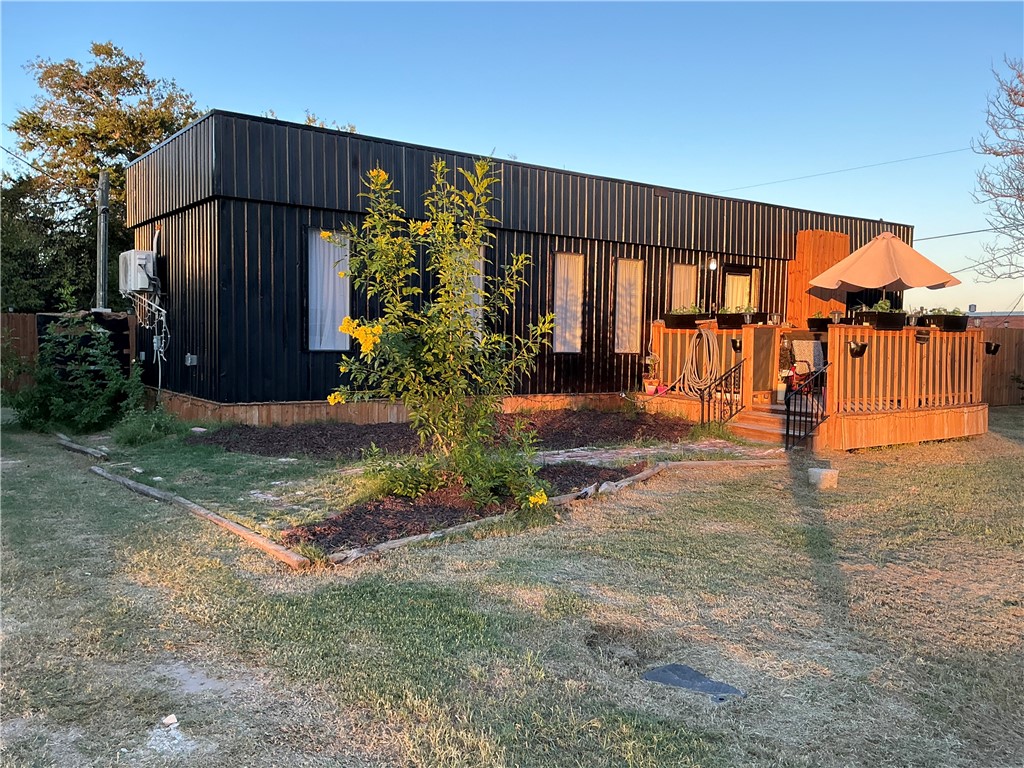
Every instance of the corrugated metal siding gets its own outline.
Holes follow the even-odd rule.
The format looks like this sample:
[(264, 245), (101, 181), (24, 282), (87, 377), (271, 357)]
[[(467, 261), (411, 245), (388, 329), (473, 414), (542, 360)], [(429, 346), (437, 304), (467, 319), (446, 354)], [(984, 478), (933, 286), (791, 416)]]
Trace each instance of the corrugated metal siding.
[[(773, 258), (794, 258), (796, 232), (802, 229), (828, 229), (849, 234), (854, 250), (885, 229), (912, 243), (912, 228), (904, 225), (786, 208), (768, 204), (713, 196), (505, 161), (494, 162), (502, 180), (492, 211), (505, 229), (571, 237)], [(365, 212), (365, 200), (358, 197), (366, 172), (378, 166), (387, 170), (399, 192), (398, 201), (412, 218), (423, 216), (422, 198), (430, 183), (430, 164), (436, 156), (446, 160), (450, 168), (472, 168), (474, 156), (408, 145), (363, 136), (224, 113), (213, 113), (220, 166), (214, 194), (251, 200), (354, 212)]]
[[(135, 230), (135, 248), (151, 249), (156, 222), (162, 225), (157, 263), (170, 335), (162, 377), (162, 385), (171, 390), (213, 400), (219, 399), (220, 339), (219, 307), (226, 294), (219, 290), (217, 279), (217, 235), (220, 219), (218, 202), (212, 200), (170, 215)], [(145, 351), (144, 376), (147, 384), (157, 385), (157, 372), (150, 333), (141, 331), (138, 350)], [(200, 358), (197, 366), (185, 367), (185, 353), (195, 354)]]
[(216, 115), (211, 114), (192, 124), (128, 166), (126, 171), (127, 201), (127, 226), (135, 227), (205, 200), (213, 196), (215, 183), (215, 154), (214, 131)]

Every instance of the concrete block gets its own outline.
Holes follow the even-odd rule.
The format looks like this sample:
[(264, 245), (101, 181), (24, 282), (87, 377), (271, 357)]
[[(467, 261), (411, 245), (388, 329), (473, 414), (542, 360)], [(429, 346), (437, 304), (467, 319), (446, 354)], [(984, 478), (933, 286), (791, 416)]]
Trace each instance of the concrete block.
[(808, 470), (809, 483), (820, 490), (831, 489), (837, 488), (839, 472), (834, 469), (812, 468)]

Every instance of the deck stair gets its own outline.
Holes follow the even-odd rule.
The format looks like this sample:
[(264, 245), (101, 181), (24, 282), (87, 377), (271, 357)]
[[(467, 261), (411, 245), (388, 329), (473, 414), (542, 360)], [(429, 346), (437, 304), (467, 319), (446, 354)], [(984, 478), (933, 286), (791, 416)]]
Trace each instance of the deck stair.
[(748, 408), (740, 412), (726, 425), (731, 433), (738, 437), (748, 440), (776, 445), (785, 445), (785, 406), (781, 404), (756, 405), (752, 408)]

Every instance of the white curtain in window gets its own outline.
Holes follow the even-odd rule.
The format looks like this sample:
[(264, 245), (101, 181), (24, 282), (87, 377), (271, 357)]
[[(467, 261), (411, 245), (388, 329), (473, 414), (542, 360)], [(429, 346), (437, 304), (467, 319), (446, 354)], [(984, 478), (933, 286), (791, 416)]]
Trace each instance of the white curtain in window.
[(642, 331), (641, 324), (644, 283), (644, 264), (643, 260), (618, 259), (616, 273), (615, 338), (615, 353), (640, 353)]
[(559, 253), (555, 254), (554, 305), (555, 320), (553, 342), (553, 351), (557, 353), (581, 353), (584, 270), (584, 258), (582, 254)]
[(673, 264), (671, 275), (671, 301), (669, 309), (679, 309), (688, 307), (696, 304), (697, 288), (697, 265), (683, 264)]
[[(338, 330), (343, 318), (350, 313), (350, 279), (347, 275), (348, 267), (348, 244), (339, 245), (323, 239), (318, 229), (310, 229), (308, 234), (309, 318), (309, 350), (314, 351), (347, 351), (350, 347), (350, 337)], [(339, 278), (338, 272), (346, 272), (345, 278)]]
[(734, 311), (737, 307), (742, 309), (751, 304), (751, 275), (735, 273), (726, 273), (725, 278), (725, 306), (728, 311)]

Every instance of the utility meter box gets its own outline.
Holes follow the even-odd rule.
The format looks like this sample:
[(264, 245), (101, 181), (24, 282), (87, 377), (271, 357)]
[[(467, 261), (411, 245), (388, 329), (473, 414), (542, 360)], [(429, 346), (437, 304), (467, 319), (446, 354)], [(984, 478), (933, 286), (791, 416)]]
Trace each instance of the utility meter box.
[(122, 294), (134, 292), (149, 292), (153, 290), (153, 280), (155, 273), (155, 251), (133, 249), (121, 253), (119, 259), (119, 289)]

